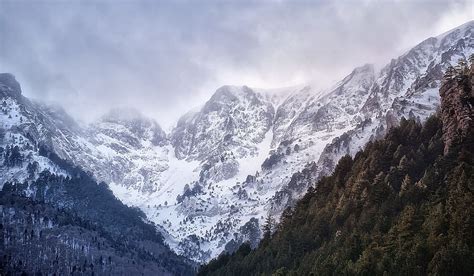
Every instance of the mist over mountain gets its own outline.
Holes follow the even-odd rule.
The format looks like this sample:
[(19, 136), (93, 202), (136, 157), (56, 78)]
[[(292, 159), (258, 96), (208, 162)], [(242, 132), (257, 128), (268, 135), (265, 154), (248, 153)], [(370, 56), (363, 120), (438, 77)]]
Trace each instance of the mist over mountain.
[[(92, 120), (78, 122), (78, 110), (87, 116), (98, 111), (91, 103), (87, 109), (78, 96), (76, 106), (51, 104), (47, 96), (44, 101), (25, 96), (23, 85), (12, 73), (0, 73), (0, 228), (3, 234), (0, 244), (0, 274), (147, 275), (223, 275), (398, 274), (472, 274), (472, 238), (469, 232), (473, 216), (470, 200), (472, 141), (472, 66), (474, 51), (474, 21), (469, 21), (435, 37), (423, 37), (401, 55), (393, 57), (382, 66), (364, 62), (351, 70), (339, 67), (348, 74), (333, 82), (313, 80), (279, 88), (230, 83), (210, 92), (201, 105), (189, 95), (187, 107), (198, 106), (186, 112), (176, 105), (181, 117), (171, 126), (158, 124), (169, 117), (149, 116), (150, 107), (174, 106), (173, 91), (169, 89), (170, 102), (162, 103), (140, 95), (141, 86), (124, 78), (103, 90), (103, 94), (86, 95), (100, 106), (107, 94), (113, 104), (104, 103), (102, 107), (114, 107)], [(90, 73), (84, 87), (108, 79), (107, 74)], [(15, 55), (8, 43), (1, 55), (8, 56), (7, 66)], [(48, 85), (33, 87), (30, 82), (26, 91), (49, 89)], [(177, 92), (190, 85), (175, 79)], [(359, 45), (347, 54), (347, 58), (358, 53)], [(0, 11), (0, 23), (9, 19)], [(164, 72), (162, 67), (153, 72)]]
[(221, 85), (246, 85), (250, 87), (273, 88), (293, 86), (309, 82), (318, 90), (340, 80), (357, 66), (370, 62), (379, 67), (405, 52), (423, 39), (446, 31), (473, 19), (471, 0), (435, 1), (286, 1), (168, 1), (123, 1), (117, 3), (110, 1), (73, 1), (1, 0), (0, 7), (0, 71), (13, 73), (21, 84), (27, 97), (60, 104), (76, 119), (88, 122), (94, 121), (110, 109), (118, 107), (132, 107), (153, 118), (166, 130), (173, 127), (180, 116), (190, 109), (203, 104)]
[[(474, 56), (471, 56), (471, 66), (461, 62), (457, 69), (450, 68), (439, 91), (441, 98), (441, 110), (421, 124), (413, 119), (402, 119), (399, 126), (390, 129), (384, 138), (368, 144), (353, 157), (347, 155), (340, 159), (333, 173), (314, 184), (296, 205), (285, 210), (278, 225), (267, 219), (264, 229), (263, 239), (254, 251), (248, 243), (243, 245), (233, 254), (223, 254), (200, 269), (199, 275), (324, 275), (343, 274), (356, 275), (443, 274), (469, 275), (474, 269), (474, 236), (472, 232), (474, 209), (472, 202), (474, 177), (473, 171), (474, 149), (474, 112), (472, 105), (474, 98)], [(300, 179), (313, 172), (305, 171)]]

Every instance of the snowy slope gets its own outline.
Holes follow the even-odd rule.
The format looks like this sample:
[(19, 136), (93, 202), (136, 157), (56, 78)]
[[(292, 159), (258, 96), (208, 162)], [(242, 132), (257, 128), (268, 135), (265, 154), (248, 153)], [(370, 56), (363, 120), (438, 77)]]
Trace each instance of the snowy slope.
[(429, 38), (422, 42), (400, 57), (393, 60), (381, 70), (371, 88), (368, 99), (360, 110), (360, 115), (363, 121), (358, 125), (326, 147), (318, 162), (319, 170), (323, 173), (329, 173), (334, 167), (336, 161), (345, 154), (354, 154), (370, 140), (379, 138), (388, 129), (397, 124), (402, 117), (415, 119), (421, 122), (437, 109), (440, 103), (438, 90), (441, 84), (442, 76), (447, 67), (456, 65), (460, 58), (467, 59), (474, 51), (474, 20), (463, 25), (437, 37)]
[(66, 175), (61, 169), (47, 158), (39, 155), (39, 140), (43, 139), (47, 143), (51, 136), (47, 129), (42, 123), (44, 119), (43, 114), (43, 110), (33, 108), (34, 104), (25, 99), (21, 95), (21, 88), (12, 75), (8, 74), (0, 74), (0, 144), (0, 187), (3, 187), (4, 183), (15, 181), (21, 182), (36, 178), (38, 174), (44, 170), (48, 170), (53, 173), (60, 175)]
[[(379, 72), (375, 72), (373, 66), (367, 65), (357, 68), (348, 76), (331, 88), (321, 91), (315, 91), (308, 85), (296, 91), (289, 91), (278, 101), (270, 102), (275, 110), (271, 129), (273, 137), (269, 147), (270, 153), (262, 166), (254, 164), (254, 170), (259, 171), (246, 178), (223, 181), (215, 201), (220, 214), (213, 219), (218, 218), (213, 234), (204, 234), (204, 238), (191, 229), (200, 229), (199, 216), (191, 215), (197, 222), (198, 226), (178, 231), (197, 235), (198, 239), (189, 239), (187, 244), (193, 244), (192, 248), (208, 249), (207, 240), (212, 244), (221, 239), (217, 244), (221, 249), (228, 240), (241, 240), (238, 229), (255, 218), (261, 221), (268, 211), (278, 216), (285, 207), (294, 203), (319, 176), (330, 173), (338, 159), (345, 154), (355, 154), (367, 141), (381, 137), (387, 129), (398, 122), (402, 116), (415, 118), (422, 120), (434, 112), (439, 104), (439, 98), (437, 94), (443, 70), (456, 62), (461, 57), (467, 58), (473, 51), (473, 33), (474, 23), (470, 22), (440, 37), (427, 39), (402, 56), (394, 60)], [(294, 173), (305, 169), (314, 170), (314, 179), (302, 181), (296, 178), (291, 180)], [(204, 192), (194, 197), (196, 201), (203, 199), (207, 202), (205, 186)], [(229, 205), (239, 206), (236, 211), (224, 212)], [(235, 191), (235, 195), (228, 194), (224, 189), (229, 187)], [(232, 232), (225, 237), (228, 231)]]
[[(24, 141), (31, 141), (33, 148), (40, 141), (62, 157), (91, 172), (97, 179), (108, 183), (115, 195), (128, 205), (137, 206), (147, 214), (148, 218), (159, 225), (171, 247), (176, 251), (197, 261), (204, 262), (226, 250), (233, 251), (242, 241), (249, 240), (255, 245), (260, 237), (263, 218), (270, 212), (277, 217), (287, 206), (291, 206), (319, 177), (332, 171), (338, 159), (345, 154), (355, 154), (368, 141), (381, 137), (388, 128), (398, 123), (402, 116), (423, 120), (437, 109), (439, 102), (438, 90), (443, 71), (461, 57), (467, 58), (473, 51), (474, 22), (468, 23), (440, 36), (427, 39), (403, 55), (393, 60), (377, 73), (371, 64), (355, 68), (348, 76), (327, 89), (317, 90), (308, 85), (277, 89), (260, 89), (243, 86), (223, 86), (199, 109), (184, 115), (170, 133), (166, 134), (154, 120), (145, 117), (133, 110), (115, 109), (87, 127), (79, 127), (64, 111), (28, 101), (10, 89), (11, 78), (3, 76), (2, 99), (5, 103), (0, 114), (2, 146), (17, 144), (22, 147), (22, 153), (45, 168), (56, 169), (47, 159), (28, 149)], [(24, 163), (20, 166), (1, 166), (2, 183), (12, 178), (23, 179), (28, 177)], [(298, 171), (311, 170), (310, 178), (302, 178)]]

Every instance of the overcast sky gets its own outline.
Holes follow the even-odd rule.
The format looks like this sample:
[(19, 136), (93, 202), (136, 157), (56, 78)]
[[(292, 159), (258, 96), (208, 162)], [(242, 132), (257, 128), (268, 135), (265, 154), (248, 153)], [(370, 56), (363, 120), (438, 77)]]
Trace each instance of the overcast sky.
[(258, 1), (117, 1), (48, 1), (0, 0), (0, 72), (12, 72), (20, 82), (26, 96), (60, 104), (77, 119), (89, 121), (108, 111), (111, 107), (126, 106), (138, 108), (145, 114), (153, 117), (166, 128), (173, 124), (184, 112), (203, 103), (219, 87), (226, 84), (245, 85), (264, 88), (280, 87), (312, 82), (322, 86), (341, 78), (357, 66), (367, 63), (382, 65), (428, 37), (437, 35), (474, 18), (474, 1), (439, 1), (435, 0), (415, 1)]

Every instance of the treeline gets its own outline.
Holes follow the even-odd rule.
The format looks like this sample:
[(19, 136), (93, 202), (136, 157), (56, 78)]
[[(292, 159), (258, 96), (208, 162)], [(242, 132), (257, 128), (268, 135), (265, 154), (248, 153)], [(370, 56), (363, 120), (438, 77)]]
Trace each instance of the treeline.
[[(5, 183), (0, 194), (2, 205), (2, 230), (11, 242), (1, 245), (3, 256), (0, 274), (21, 271), (31, 274), (39, 272), (43, 274), (53, 273), (60, 274), (78, 272), (93, 272), (101, 274), (128, 274), (160, 274), (171, 273), (179, 275), (193, 274), (192, 266), (184, 258), (176, 256), (164, 243), (162, 236), (139, 209), (126, 206), (116, 198), (105, 183), (96, 183), (91, 175), (61, 159), (55, 154), (41, 146), (40, 154), (49, 158), (70, 176), (55, 175), (47, 170), (40, 173), (36, 180), (22, 183)], [(58, 240), (58, 235), (64, 238)]]
[[(198, 275), (428, 275), (472, 275), (474, 271), (474, 148), (472, 141), (474, 129), (444, 154), (443, 123), (438, 116), (431, 116), (423, 126), (411, 120), (402, 119), (399, 127), (391, 129), (383, 140), (367, 143), (366, 148), (353, 157), (347, 156), (342, 158), (331, 176), (322, 178), (293, 208), (285, 211), (275, 232), (266, 236), (255, 250), (244, 244), (232, 255), (224, 254), (201, 268)], [(460, 101), (471, 102), (473, 98)]]

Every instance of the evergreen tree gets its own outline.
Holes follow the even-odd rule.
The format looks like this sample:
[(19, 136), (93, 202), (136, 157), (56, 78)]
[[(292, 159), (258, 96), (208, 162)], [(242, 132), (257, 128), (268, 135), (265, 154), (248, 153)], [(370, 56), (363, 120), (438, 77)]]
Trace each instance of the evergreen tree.
[[(225, 255), (200, 269), (200, 275), (422, 275), (472, 275), (474, 271), (474, 193), (474, 147), (472, 141), (472, 131), (453, 145), (449, 152), (444, 153), (443, 122), (438, 116), (431, 116), (423, 126), (412, 120), (402, 119), (399, 127), (390, 129), (384, 139), (367, 144), (364, 150), (356, 154), (353, 159), (347, 156), (340, 160), (332, 175), (321, 179), (300, 199), (292, 209), (283, 213), (277, 231), (273, 234), (273, 219), (268, 215), (263, 228), (264, 236), (258, 248), (244, 254)], [(473, 98), (462, 100), (467, 105)], [(463, 82), (470, 83), (469, 79), (463, 78)], [(454, 79), (447, 82), (459, 82)]]
[(269, 240), (275, 228), (275, 221), (273, 217), (272, 217), (270, 213), (268, 213), (263, 226), (263, 240)]

